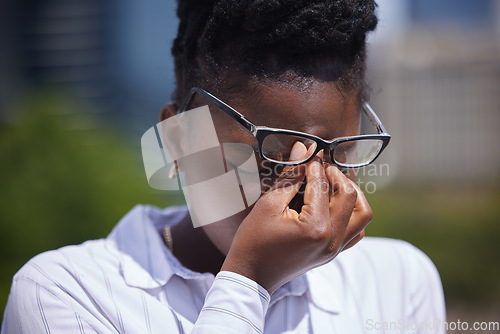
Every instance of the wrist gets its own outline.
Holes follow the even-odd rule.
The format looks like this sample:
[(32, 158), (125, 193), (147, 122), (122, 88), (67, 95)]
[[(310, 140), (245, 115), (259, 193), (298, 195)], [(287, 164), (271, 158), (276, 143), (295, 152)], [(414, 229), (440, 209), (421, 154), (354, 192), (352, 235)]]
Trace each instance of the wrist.
[(270, 295), (280, 286), (276, 284), (273, 284), (271, 280), (258, 271), (258, 266), (252, 266), (248, 261), (244, 261), (238, 260), (234, 261), (229, 253), (222, 266), (221, 271), (225, 271), (232, 272), (245, 277), (255, 282), (267, 290)]

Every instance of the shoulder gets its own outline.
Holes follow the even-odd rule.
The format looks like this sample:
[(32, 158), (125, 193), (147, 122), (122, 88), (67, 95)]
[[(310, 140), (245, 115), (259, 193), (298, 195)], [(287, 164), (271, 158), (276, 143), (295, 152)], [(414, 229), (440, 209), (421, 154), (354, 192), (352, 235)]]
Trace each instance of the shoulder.
[[(101, 251), (106, 247), (104, 240), (95, 240), (76, 246), (69, 246), (39, 254), (30, 260), (14, 275), (6, 307), (2, 326), (13, 331), (17, 328), (21, 332), (39, 332), (47, 329), (49, 325), (54, 328), (58, 328), (55, 324), (57, 318), (63, 323), (77, 319), (80, 325), (88, 325), (87, 320), (97, 317), (91, 315), (95, 301), (94, 295), (104, 293), (98, 284), (99, 267), (110, 267), (112, 271), (118, 272), (117, 268), (112, 265), (112, 257)], [(96, 332), (101, 325), (97, 323), (92, 326)]]
[[(150, 254), (157, 254), (161, 259), (164, 247), (158, 232), (163, 224), (173, 224), (184, 216), (187, 209), (183, 207), (171, 207), (164, 210), (149, 206), (138, 205), (124, 216), (106, 239), (90, 240), (78, 245), (67, 246), (39, 254), (27, 262), (14, 276), (13, 283), (23, 281), (56, 290), (71, 291), (77, 291), (83, 289), (95, 290), (99, 286), (103, 286), (107, 281), (124, 283), (123, 266), (127, 264), (135, 264), (134, 268), (141, 270), (151, 262)], [(99, 281), (100, 285), (92, 285)]]
[[(402, 314), (409, 314), (424, 305), (433, 305), (437, 308), (444, 308), (444, 302), (441, 281), (436, 267), (426, 254), (406, 241), (384, 238), (366, 237), (355, 246), (341, 253), (331, 262), (314, 270), (313, 274), (322, 277), (324, 282), (335, 282), (343, 290), (335, 294), (354, 296), (355, 302), (361, 304), (370, 309), (382, 308), (391, 312), (402, 312)], [(333, 291), (339, 287), (331, 287)]]
[(21, 289), (22, 295), (26, 295), (25, 287), (30, 285), (37, 286), (43, 289), (52, 291), (67, 292), (69, 287), (73, 285), (78, 285), (83, 276), (90, 276), (98, 271), (100, 267), (112, 267), (116, 264), (116, 260), (112, 254), (108, 250), (105, 239), (88, 241), (80, 245), (68, 246), (42, 253), (29, 260), (13, 277), (13, 285), (11, 294), (16, 293), (16, 288)]
[(437, 271), (435, 266), (429, 257), (422, 251), (408, 242), (401, 240), (387, 238), (371, 237), (366, 237), (356, 245), (340, 254), (337, 259), (342, 265), (353, 270), (366, 272), (368, 270), (377, 275), (399, 274), (402, 275), (407, 274), (411, 276), (420, 274), (431, 275), (436, 275)]
[[(111, 317), (109, 311), (118, 307), (122, 309), (134, 309), (140, 306), (144, 291), (135, 287), (151, 288), (165, 283), (170, 276), (168, 259), (164, 253), (168, 253), (158, 232), (161, 224), (173, 223), (182, 216), (182, 207), (162, 210), (145, 206), (135, 206), (115, 227), (106, 239), (91, 240), (78, 245), (64, 247), (39, 254), (27, 262), (14, 276), (3, 322), (24, 329), (34, 325), (38, 330), (26, 330), (30, 332), (40, 332), (49, 323), (55, 328), (68, 322), (73, 323), (75, 319), (79, 325), (84, 322), (91, 324), (96, 332), (104, 332), (110, 328), (120, 328), (122, 320), (120, 313)], [(36, 319), (25, 324), (24, 319)], [(152, 257), (154, 253), (156, 257), (153, 262)]]

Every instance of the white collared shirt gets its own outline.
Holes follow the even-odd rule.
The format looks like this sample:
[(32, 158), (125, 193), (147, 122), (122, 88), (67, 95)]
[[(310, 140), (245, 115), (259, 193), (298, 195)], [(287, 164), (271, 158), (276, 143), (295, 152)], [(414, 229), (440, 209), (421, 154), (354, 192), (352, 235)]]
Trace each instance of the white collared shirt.
[(436, 268), (426, 255), (406, 242), (381, 238), (366, 238), (354, 247), (342, 253), (330, 263), (315, 269), (281, 287), (271, 296), (258, 284), (247, 278), (231, 272), (221, 272), (215, 277), (209, 273), (196, 273), (182, 266), (164, 245), (159, 232), (166, 224), (172, 225), (180, 221), (186, 213), (186, 208), (175, 207), (162, 210), (147, 206), (137, 206), (123, 218), (106, 239), (96, 240), (43, 253), (30, 260), (14, 277), (2, 327), (1, 333), (273, 333), (444, 333), (445, 309), (441, 283)]

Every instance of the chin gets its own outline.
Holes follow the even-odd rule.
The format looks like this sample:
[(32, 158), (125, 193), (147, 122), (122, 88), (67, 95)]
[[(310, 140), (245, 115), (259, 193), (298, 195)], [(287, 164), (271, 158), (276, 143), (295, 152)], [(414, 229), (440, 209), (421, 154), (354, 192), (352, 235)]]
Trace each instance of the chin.
[(239, 227), (243, 221), (249, 213), (253, 207), (253, 204), (252, 206), (232, 216), (216, 222), (206, 225), (202, 227), (207, 236), (220, 252), (225, 256), (226, 256), (229, 251), (233, 239)]

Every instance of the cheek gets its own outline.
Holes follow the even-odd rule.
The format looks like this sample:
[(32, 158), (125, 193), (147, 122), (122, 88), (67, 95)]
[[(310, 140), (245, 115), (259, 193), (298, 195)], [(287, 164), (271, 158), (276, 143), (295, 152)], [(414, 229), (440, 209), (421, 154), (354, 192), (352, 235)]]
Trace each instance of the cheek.
[(269, 190), (276, 180), (281, 173), (284, 166), (277, 165), (265, 160), (261, 160), (256, 152), (258, 164), (260, 181), (261, 185), (261, 192), (264, 193)]

